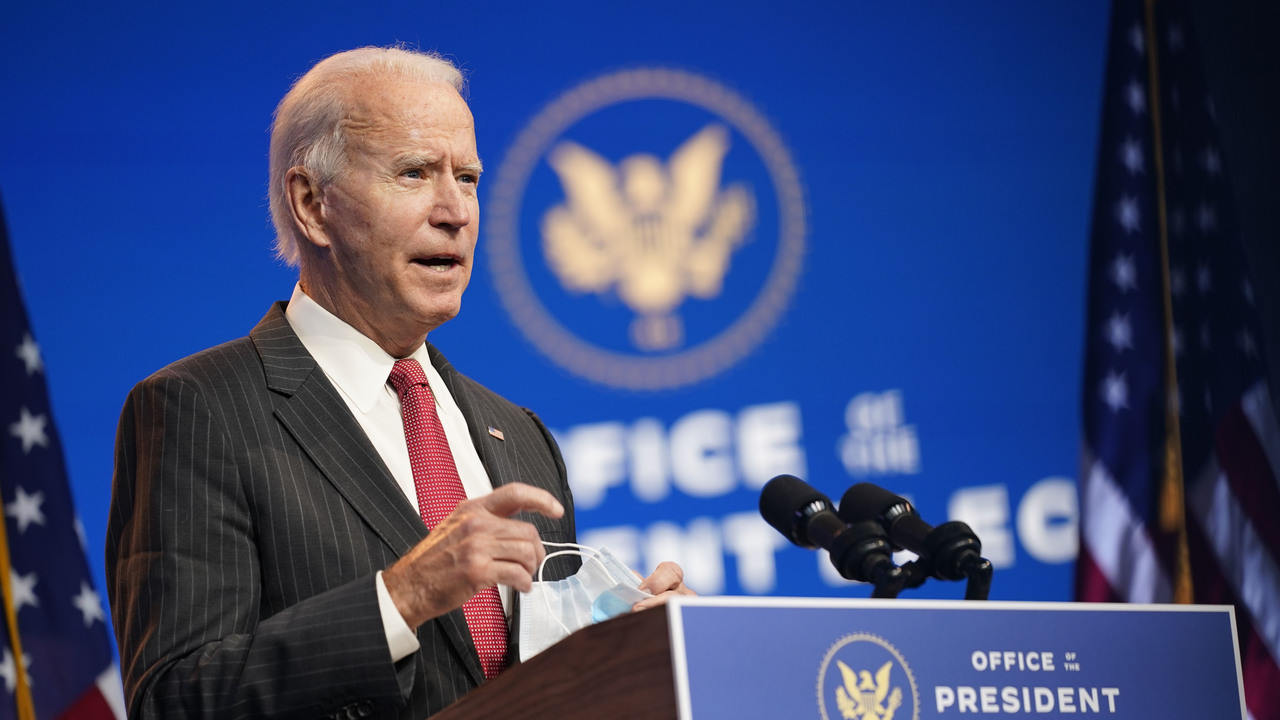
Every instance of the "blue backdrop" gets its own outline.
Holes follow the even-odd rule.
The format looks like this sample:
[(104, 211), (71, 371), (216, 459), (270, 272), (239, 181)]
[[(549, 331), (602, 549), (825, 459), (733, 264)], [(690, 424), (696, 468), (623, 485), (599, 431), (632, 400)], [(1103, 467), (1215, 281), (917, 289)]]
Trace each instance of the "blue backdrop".
[[(20, 3), (5, 7), (0, 33), (0, 182), (26, 298), (44, 358), (90, 553), (100, 583), (116, 418), (130, 386), (169, 361), (247, 332), (274, 300), (288, 298), (296, 275), (272, 259), (265, 179), (270, 112), (295, 77), (324, 55), (358, 45), (400, 42), (445, 52), (467, 70), (485, 176), (481, 184), (481, 251), (462, 314), (430, 338), (461, 370), (540, 414), (560, 439), (569, 462), (584, 541), (606, 544), (641, 570), (668, 556), (685, 564), (690, 585), (702, 593), (866, 596), (834, 579), (815, 555), (789, 546), (756, 516), (759, 486), (775, 473), (797, 474), (836, 498), (853, 482), (868, 479), (913, 497), (927, 520), (965, 519), (978, 530), (997, 569), (992, 598), (1068, 600), (1074, 555), (1084, 273), (1108, 11), (1106, 2), (718, 3), (684, 1), (635, 4), (535, 3)], [(607, 207), (629, 244), (589, 242)], [(936, 584), (915, 595), (960, 597), (960, 589)], [(670, 197), (700, 198), (680, 216)], [(652, 265), (643, 293), (627, 284)], [(689, 270), (697, 247), (707, 251), (699, 274)]]

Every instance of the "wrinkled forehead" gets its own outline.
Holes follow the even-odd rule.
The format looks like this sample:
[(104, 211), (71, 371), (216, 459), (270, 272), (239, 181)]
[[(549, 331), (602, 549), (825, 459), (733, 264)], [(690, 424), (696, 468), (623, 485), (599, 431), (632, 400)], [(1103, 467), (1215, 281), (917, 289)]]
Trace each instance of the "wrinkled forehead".
[(348, 113), (342, 122), (349, 138), (356, 142), (398, 138), (414, 138), (435, 136), (468, 137), (474, 146), (474, 121), (469, 108), (456, 89), (450, 84), (440, 81), (426, 81), (392, 76), (363, 80), (349, 90)]

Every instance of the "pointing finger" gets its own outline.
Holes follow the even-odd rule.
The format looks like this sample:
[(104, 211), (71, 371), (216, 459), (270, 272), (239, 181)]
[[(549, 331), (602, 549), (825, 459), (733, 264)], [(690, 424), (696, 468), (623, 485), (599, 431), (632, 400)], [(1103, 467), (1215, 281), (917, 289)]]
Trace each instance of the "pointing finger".
[(501, 517), (509, 517), (523, 511), (535, 512), (552, 519), (563, 517), (565, 511), (560, 502), (550, 493), (545, 490), (517, 482), (497, 488), (493, 492), (478, 499), (478, 503), (490, 512)]

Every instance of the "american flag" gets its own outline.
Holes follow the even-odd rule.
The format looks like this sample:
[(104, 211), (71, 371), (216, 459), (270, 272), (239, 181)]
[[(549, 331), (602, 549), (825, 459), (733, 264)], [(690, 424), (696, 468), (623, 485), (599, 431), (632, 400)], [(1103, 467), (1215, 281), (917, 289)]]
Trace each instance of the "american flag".
[(5, 299), (0, 314), (0, 373), (3, 377), (3, 395), (0, 402), (4, 433), (0, 463), (0, 483), (5, 521), (0, 536), (0, 586), (3, 590), (4, 620), (0, 629), (0, 683), (0, 718), (60, 718), (70, 720), (93, 720), (125, 717), (118, 670), (113, 665), (103, 605), (91, 582), (82, 529), (72, 503), (61, 445), (52, 421), (41, 355), (30, 329), (14, 271), (3, 211), (0, 207), (0, 292)]
[(1084, 447), (1081, 488), (1081, 550), (1077, 570), (1077, 599), (1093, 601), (1214, 603), (1235, 605), (1248, 712), (1254, 720), (1280, 719), (1280, 431), (1272, 405), (1261, 344), (1261, 334), (1215, 120), (1185, 6), (1173, 0), (1116, 0), (1113, 5), (1093, 216), (1083, 407)]

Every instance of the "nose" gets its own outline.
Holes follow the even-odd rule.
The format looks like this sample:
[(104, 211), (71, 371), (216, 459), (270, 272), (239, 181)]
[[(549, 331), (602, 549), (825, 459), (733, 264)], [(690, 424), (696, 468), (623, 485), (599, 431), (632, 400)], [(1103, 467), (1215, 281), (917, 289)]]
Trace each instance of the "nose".
[(463, 188), (456, 178), (449, 178), (437, 186), (429, 221), (433, 226), (462, 228), (472, 221), (470, 204), (474, 194)]

